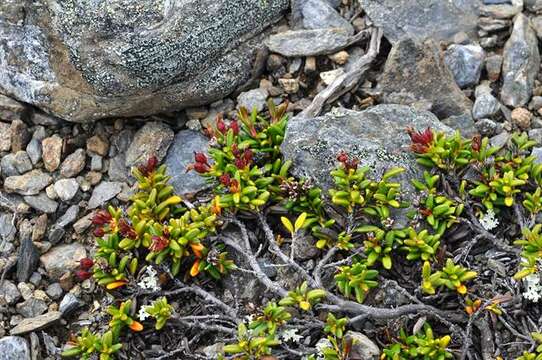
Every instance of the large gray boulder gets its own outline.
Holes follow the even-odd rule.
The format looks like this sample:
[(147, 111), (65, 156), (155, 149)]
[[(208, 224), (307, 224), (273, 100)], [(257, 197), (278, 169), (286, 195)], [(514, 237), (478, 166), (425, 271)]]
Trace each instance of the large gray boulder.
[(103, 1), (69, 0), (40, 2), (28, 0), (12, 1), (0, 3), (0, 91), (21, 101), (35, 105), (50, 113), (71, 121), (84, 122), (104, 117), (142, 115), (203, 104), (224, 97), (250, 78), (253, 56), (262, 43), (261, 34), (266, 27), (280, 18), (289, 5), (289, 0), (202, 0), (196, 1), (174, 0), (117, 0)]
[(282, 147), (285, 158), (293, 161), (293, 174), (299, 177), (312, 178), (320, 187), (329, 188), (333, 182), (329, 172), (337, 166), (336, 158), (338, 153), (345, 151), (360, 160), (360, 166), (369, 166), (371, 170), (371, 176), (378, 177), (385, 171), (393, 167), (400, 166), (406, 169), (400, 179), (407, 191), (411, 190), (410, 179), (420, 176), (420, 168), (415, 161), (415, 157), (409, 150), (410, 139), (405, 129), (410, 126), (418, 130), (423, 130), (430, 127), (438, 131), (453, 131), (443, 124), (431, 113), (427, 111), (420, 111), (408, 106), (400, 105), (378, 105), (361, 112), (343, 109), (336, 109), (323, 116), (312, 118), (293, 118), (288, 124), (286, 135)]
[(375, 25), (382, 28), (387, 39), (393, 43), (405, 38), (413, 38), (420, 41), (429, 38), (437, 40), (450, 40), (457, 32), (475, 33), (478, 19), (479, 0), (391, 0), (360, 0), (361, 6)]
[(447, 119), (446, 123), (455, 128), (459, 129), (466, 135), (471, 135), (474, 131), (474, 123), (471, 115), (472, 103), (459, 88), (453, 75), (444, 61), (442, 52), (433, 40), (428, 40), (424, 42), (419, 42), (412, 39), (404, 39), (395, 44), (390, 52), (381, 77), (378, 86), (382, 93), (384, 103), (391, 103), (409, 105), (419, 102), (430, 102), (432, 111), (441, 120)]

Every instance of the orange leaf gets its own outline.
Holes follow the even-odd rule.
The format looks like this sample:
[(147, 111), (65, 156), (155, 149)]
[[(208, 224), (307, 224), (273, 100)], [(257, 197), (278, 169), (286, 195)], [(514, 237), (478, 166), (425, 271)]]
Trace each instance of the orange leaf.
[(143, 329), (143, 325), (137, 321), (134, 320), (129, 327), (130, 327), (130, 329), (136, 332), (142, 331)]
[(120, 281), (116, 281), (108, 284), (107, 283), (106, 288), (109, 290), (115, 289), (119, 287), (123, 286), (127, 284), (127, 281), (123, 280)]
[(201, 260), (197, 259), (192, 266), (190, 271), (190, 275), (193, 277), (197, 276), (199, 273), (199, 267), (200, 261)]
[(192, 250), (197, 257), (200, 258), (202, 257), (202, 253), (201, 252), (204, 248), (204, 246), (200, 243), (193, 243), (190, 245), (192, 249)]
[(457, 292), (462, 295), (466, 294), (467, 292), (467, 287), (465, 285), (461, 284), (460, 286), (456, 287)]

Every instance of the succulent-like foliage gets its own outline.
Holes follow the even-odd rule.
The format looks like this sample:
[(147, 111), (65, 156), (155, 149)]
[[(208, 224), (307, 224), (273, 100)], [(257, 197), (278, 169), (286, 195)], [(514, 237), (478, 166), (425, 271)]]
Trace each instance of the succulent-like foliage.
[(538, 345), (535, 350), (535, 352), (530, 352), (526, 351), (518, 358), (515, 360), (541, 360), (542, 358), (542, 333), (538, 333), (534, 332), (536, 333), (531, 333), (531, 337), (538, 343)]
[(522, 269), (516, 273), (514, 277), (519, 280), (530, 274), (536, 273), (538, 271), (539, 261), (542, 257), (542, 236), (541, 232), (542, 228), (542, 224), (537, 224), (531, 229), (523, 229), (523, 238), (515, 241), (514, 244), (522, 247), (521, 255), (523, 259), (520, 265)]
[(430, 234), (428, 230), (425, 229), (418, 232), (412, 228), (407, 228), (407, 235), (405, 239), (400, 241), (402, 244), (401, 249), (407, 252), (407, 260), (428, 260), (433, 259), (440, 244), (440, 235), (436, 234)]
[(114, 358), (114, 354), (122, 348), (122, 344), (118, 342), (112, 331), (108, 331), (101, 336), (93, 334), (88, 328), (84, 328), (81, 333), (72, 344), (73, 346), (70, 347), (62, 353), (62, 357), (73, 357), (77, 356), (82, 360), (88, 360), (95, 359), (98, 355), (100, 360), (109, 360)]
[(369, 290), (378, 286), (378, 283), (376, 279), (378, 275), (378, 271), (373, 269), (369, 269), (365, 263), (361, 262), (356, 262), (351, 265), (338, 267), (338, 272), (335, 276), (335, 281), (338, 289), (346, 298), (353, 297), (361, 304), (365, 299), (365, 297)]
[(132, 300), (128, 300), (123, 302), (117, 307), (113, 305), (108, 307), (107, 311), (111, 316), (110, 326), (116, 334), (124, 327), (128, 327), (132, 330), (137, 332), (143, 330), (142, 324), (132, 318), (131, 314), (132, 312)]
[(391, 269), (392, 263), (391, 253), (400, 240), (406, 238), (406, 231), (398, 229), (388, 230), (387, 231), (373, 225), (366, 225), (356, 228), (356, 232), (365, 234), (364, 247), (365, 254), (367, 255), (366, 264), (368, 266), (372, 266), (379, 261), (385, 269)]
[(432, 329), (428, 323), (424, 323), (423, 330), (408, 337), (402, 328), (397, 343), (391, 345), (383, 350), (381, 360), (408, 360), (412, 359), (419, 360), (436, 360), (453, 359), (453, 354), (446, 349), (452, 338), (448, 335), (439, 338), (435, 338)]
[(310, 290), (308, 286), (307, 282), (303, 282), (302, 284), (293, 291), (288, 292), (287, 296), (280, 300), (279, 305), (284, 306), (298, 306), (305, 311), (309, 311), (313, 306), (326, 296), (325, 290), (321, 289), (314, 289)]
[(463, 296), (467, 293), (467, 288), (464, 283), (475, 278), (477, 273), (454, 263), (452, 259), (447, 259), (445, 266), (440, 270), (432, 273), (430, 263), (427, 261), (424, 262), (422, 273), (422, 289), (425, 293), (434, 294), (436, 288), (443, 287), (456, 291)]
[(238, 326), (238, 332), (237, 337), (239, 341), (235, 344), (231, 344), (225, 345), (223, 349), (224, 353), (236, 355), (235, 359), (244, 360), (258, 359), (266, 355), (271, 355), (272, 348), (282, 343), (273, 335), (261, 336), (247, 329), (246, 325), (241, 322)]
[(148, 306), (144, 306), (144, 311), (150, 316), (156, 319), (156, 323), (155, 327), (157, 331), (163, 328), (167, 321), (171, 316), (173, 312), (173, 308), (168, 302), (166, 297), (162, 297), (155, 300)]

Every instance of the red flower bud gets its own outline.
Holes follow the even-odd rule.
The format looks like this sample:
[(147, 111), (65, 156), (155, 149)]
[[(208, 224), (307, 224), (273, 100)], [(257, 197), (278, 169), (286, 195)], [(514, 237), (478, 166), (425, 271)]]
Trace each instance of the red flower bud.
[(104, 225), (108, 223), (112, 220), (112, 216), (111, 215), (108, 211), (104, 210), (99, 210), (94, 216), (92, 220), (92, 224), (97, 225)]
[(137, 234), (132, 226), (124, 219), (120, 219), (118, 224), (119, 226), (119, 230), (121, 235), (126, 238), (135, 239), (137, 238)]
[(348, 161), (348, 155), (343, 151), (342, 151), (338, 154), (337, 159), (338, 161), (344, 163), (347, 161)]
[(152, 242), (150, 248), (151, 252), (159, 252), (165, 249), (169, 244), (169, 239), (166, 238), (162, 236), (163, 237), (157, 236), (153, 236), (152, 238)]
[(92, 273), (88, 271), (83, 270), (79, 270), (75, 272), (75, 276), (81, 281), (83, 281), (90, 278), (92, 275)]
[(246, 163), (249, 164), (250, 164), (253, 158), (253, 154), (252, 150), (248, 149), (246, 149), (243, 154), (243, 158)]
[(239, 192), (239, 183), (236, 179), (232, 179), (230, 184), (230, 188), (229, 189), (231, 193), (235, 193)]
[(231, 150), (232, 148), (232, 153), (235, 157), (239, 157), (240, 152), (238, 148), (238, 146), (235, 142), (233, 145), (232, 143)]
[(429, 147), (425, 145), (416, 143), (414, 143), (410, 145), (411, 150), (416, 153), (421, 154), (427, 153), (429, 151)]
[(105, 234), (105, 232), (103, 228), (101, 227), (96, 228), (93, 232), (94, 236), (97, 237), (103, 237)]
[(207, 157), (204, 153), (200, 152), (194, 152), (194, 157), (196, 162), (208, 165), (208, 161)]
[(242, 159), (240, 158), (236, 158), (234, 164), (235, 162), (235, 166), (239, 169), (243, 169), (247, 166), (246, 162)]
[(481, 136), (479, 135), (475, 135), (477, 136), (474, 136), (471, 143), (471, 147), (473, 151), (479, 152), (481, 148)]
[(138, 169), (141, 173), (143, 176), (147, 176), (154, 172), (159, 162), (156, 156), (151, 156), (148, 160), (146, 164), (142, 165), (139, 166)]
[(239, 125), (236, 119), (230, 123), (230, 130), (231, 128), (234, 134), (234, 135), (238, 135), (240, 131)]
[(198, 162), (194, 164), (193, 163), (192, 168), (195, 170), (199, 173), (205, 173), (209, 172), (210, 169), (209, 166), (203, 163)]
[(226, 125), (221, 116), (217, 116), (216, 124), (217, 126), (217, 130), (223, 134), (225, 134), (227, 131), (227, 129)]
[(80, 259), (80, 267), (84, 270), (89, 270), (94, 264), (93, 260), (89, 258), (84, 258)]
[(413, 143), (427, 146), (428, 145), (433, 141), (433, 134), (432, 129), (428, 127), (427, 129), (422, 132), (417, 132), (412, 128), (407, 128), (407, 132), (409, 135)]
[(225, 186), (229, 186), (230, 184), (230, 175), (228, 174), (224, 174), (219, 177), (219, 179), (220, 183)]

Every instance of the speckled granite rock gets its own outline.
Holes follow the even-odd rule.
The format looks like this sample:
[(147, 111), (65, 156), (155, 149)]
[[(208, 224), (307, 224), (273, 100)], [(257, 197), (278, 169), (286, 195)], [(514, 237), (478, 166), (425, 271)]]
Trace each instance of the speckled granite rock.
[(84, 0), (53, 1), (44, 2), (23, 1), (6, 3), (0, 6), (0, 91), (65, 119), (80, 122), (111, 116), (143, 115), (211, 102), (228, 94), (249, 78), (254, 52), (263, 42), (257, 36), (270, 24), (278, 19), (289, 6), (289, 0), (269, 0), (265, 2), (250, 0), (212, 0), (190, 1), (143, 0), (135, 2), (127, 0), (113, 0), (105, 2), (91, 2)]

